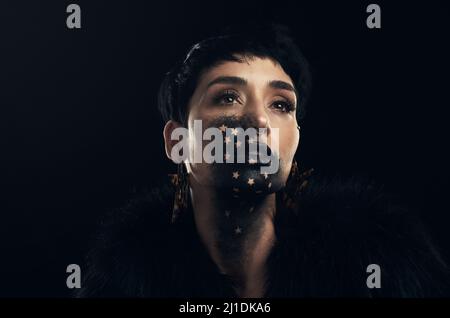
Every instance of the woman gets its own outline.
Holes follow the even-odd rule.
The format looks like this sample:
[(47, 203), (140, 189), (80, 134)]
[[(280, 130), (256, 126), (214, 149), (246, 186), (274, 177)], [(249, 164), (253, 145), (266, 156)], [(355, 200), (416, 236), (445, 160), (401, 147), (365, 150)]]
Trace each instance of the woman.
[[(307, 62), (284, 27), (271, 26), (230, 33), (205, 40), (193, 46), (186, 58), (166, 75), (159, 92), (159, 107), (165, 120), (164, 137), (167, 156), (178, 164), (178, 173), (172, 177), (173, 187), (167, 186), (135, 200), (119, 211), (104, 224), (97, 244), (88, 256), (88, 270), (78, 296), (153, 297), (219, 297), (315, 297), (354, 296), (417, 297), (442, 295), (447, 285), (447, 269), (414, 215), (384, 194), (372, 183), (358, 179), (324, 178), (310, 170), (300, 172), (294, 158), (299, 144), (301, 128), (297, 125), (303, 115), (310, 88), (310, 77)], [(200, 136), (209, 128), (215, 128), (223, 133), (223, 161), (193, 160), (193, 154), (207, 145), (205, 139), (191, 138), (198, 122), (202, 124)], [(277, 168), (273, 173), (262, 172), (267, 165), (258, 156), (261, 148), (257, 148), (256, 159), (252, 159), (252, 143), (266, 145)], [(187, 133), (187, 154), (181, 163), (175, 156), (180, 140), (173, 138), (175, 130), (184, 128)], [(228, 150), (237, 151), (244, 148), (243, 162), (234, 163)], [(370, 284), (367, 269), (375, 266), (378, 270), (375, 284)], [(238, 135), (250, 127), (259, 132), (255, 135), (239, 140)]]

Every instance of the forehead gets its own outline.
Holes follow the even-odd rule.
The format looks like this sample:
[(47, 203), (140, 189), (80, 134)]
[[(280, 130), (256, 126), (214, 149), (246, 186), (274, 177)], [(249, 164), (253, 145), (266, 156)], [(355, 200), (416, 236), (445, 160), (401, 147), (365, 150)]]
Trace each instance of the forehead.
[(292, 79), (290, 77), (283, 69), (280, 64), (268, 58), (251, 57), (249, 58), (243, 58), (242, 62), (234, 61), (225, 61), (206, 70), (201, 76), (198, 84), (198, 88), (205, 88), (209, 82), (220, 76), (234, 76), (243, 78), (247, 80), (249, 84), (258, 85), (266, 85), (269, 81), (278, 80), (284, 81), (293, 85)]

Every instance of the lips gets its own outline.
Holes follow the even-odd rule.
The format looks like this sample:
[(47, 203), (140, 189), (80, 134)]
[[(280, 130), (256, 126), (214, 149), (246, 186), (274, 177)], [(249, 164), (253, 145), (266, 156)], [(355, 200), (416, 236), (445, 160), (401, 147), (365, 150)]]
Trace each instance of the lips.
[[(230, 163), (251, 165), (258, 166), (266, 166), (270, 164), (270, 159), (273, 160), (272, 155), (272, 151), (270, 147), (266, 144), (261, 142), (256, 141), (249, 136), (245, 136), (245, 141), (243, 142), (236, 138), (231, 139), (223, 134), (224, 138), (224, 152), (223, 159), (224, 163)], [(261, 160), (263, 156), (266, 160)], [(279, 157), (274, 155), (275, 159)]]
[[(265, 128), (260, 128), (255, 118), (247, 114), (239, 117), (235, 116), (222, 116), (210, 122), (208, 126), (216, 128), (220, 130), (222, 134), (224, 148), (223, 155), (224, 162), (228, 162), (239, 163), (243, 163), (251, 165), (267, 165), (266, 160), (261, 161), (261, 157), (258, 152), (264, 151), (263, 155), (266, 157), (271, 157), (272, 151), (265, 142), (263, 137), (265, 136)], [(241, 153), (239, 156), (239, 151), (241, 149)]]

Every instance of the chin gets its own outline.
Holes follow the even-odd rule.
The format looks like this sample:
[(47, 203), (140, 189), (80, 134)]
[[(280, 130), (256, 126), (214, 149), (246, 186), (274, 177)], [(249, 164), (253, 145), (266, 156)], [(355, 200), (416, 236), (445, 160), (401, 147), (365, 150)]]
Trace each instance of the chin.
[(280, 168), (276, 174), (265, 174), (261, 173), (261, 164), (214, 164), (212, 171), (213, 181), (213, 186), (216, 187), (219, 192), (226, 194), (231, 194), (235, 199), (244, 196), (265, 195), (280, 191), (284, 186), (283, 178)]

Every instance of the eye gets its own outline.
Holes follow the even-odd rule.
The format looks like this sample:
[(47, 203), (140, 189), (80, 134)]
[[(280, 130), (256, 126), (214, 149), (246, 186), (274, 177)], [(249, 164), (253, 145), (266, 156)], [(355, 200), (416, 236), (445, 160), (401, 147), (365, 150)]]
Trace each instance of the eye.
[(226, 91), (221, 93), (213, 99), (216, 104), (225, 105), (232, 105), (237, 103), (238, 101), (239, 103), (239, 95), (236, 93), (232, 91)]
[(270, 106), (272, 107), (278, 111), (280, 111), (284, 113), (289, 113), (295, 110), (295, 106), (290, 102), (289, 101), (279, 100), (280, 101), (276, 101)]

